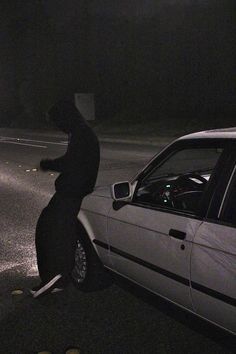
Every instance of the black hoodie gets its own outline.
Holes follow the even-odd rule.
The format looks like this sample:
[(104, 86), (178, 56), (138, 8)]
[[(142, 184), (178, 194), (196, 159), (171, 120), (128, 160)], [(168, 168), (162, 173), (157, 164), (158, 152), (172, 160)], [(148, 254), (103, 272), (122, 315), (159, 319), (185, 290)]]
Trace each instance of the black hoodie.
[(69, 139), (67, 151), (64, 156), (51, 160), (47, 160), (46, 167), (45, 169), (61, 172), (55, 183), (56, 191), (67, 196), (75, 198), (81, 198), (92, 192), (95, 185), (99, 166), (100, 157), (100, 153), (98, 140), (92, 129), (89, 127), (84, 119), (73, 103), (69, 101), (61, 101), (51, 108), (48, 113), (49, 117), (59, 129), (68, 134)]

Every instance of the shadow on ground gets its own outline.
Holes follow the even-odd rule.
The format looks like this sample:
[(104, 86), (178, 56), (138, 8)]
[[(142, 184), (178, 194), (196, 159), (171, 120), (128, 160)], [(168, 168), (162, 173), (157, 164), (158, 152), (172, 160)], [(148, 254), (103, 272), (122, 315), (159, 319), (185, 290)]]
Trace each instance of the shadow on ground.
[[(185, 352), (189, 354), (212, 354), (228, 354), (233, 352), (229, 337), (206, 323), (178, 309), (174, 306), (126, 282), (116, 279), (117, 283), (101, 291), (86, 293), (80, 292), (71, 285), (63, 292), (35, 300), (29, 295), (27, 289), (35, 285), (38, 279), (33, 277), (27, 278), (13, 269), (0, 275), (0, 307), (1, 311), (0, 328), (0, 353), (15, 354), (33, 354), (46, 350), (56, 354), (61, 354), (70, 346), (78, 346), (83, 354), (153, 354), (176, 354)], [(23, 289), (23, 294), (12, 297), (11, 292), (16, 289)]]

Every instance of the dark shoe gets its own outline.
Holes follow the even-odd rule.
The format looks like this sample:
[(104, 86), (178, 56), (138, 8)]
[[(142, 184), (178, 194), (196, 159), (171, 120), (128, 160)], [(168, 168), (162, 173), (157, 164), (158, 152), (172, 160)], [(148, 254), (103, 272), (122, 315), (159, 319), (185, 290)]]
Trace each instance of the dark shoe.
[(58, 286), (58, 283), (62, 276), (63, 275), (59, 274), (57, 275), (46, 283), (43, 283), (37, 287), (34, 288), (30, 290), (30, 291), (33, 296), (33, 298), (39, 298), (39, 297), (47, 294), (50, 293), (61, 291), (61, 287)]

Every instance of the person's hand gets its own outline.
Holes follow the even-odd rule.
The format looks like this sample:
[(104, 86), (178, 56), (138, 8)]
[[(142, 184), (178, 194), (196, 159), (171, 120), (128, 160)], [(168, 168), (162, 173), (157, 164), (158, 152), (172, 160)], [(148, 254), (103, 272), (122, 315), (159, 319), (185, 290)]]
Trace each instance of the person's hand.
[(40, 168), (42, 171), (46, 171), (50, 169), (50, 159), (42, 159), (40, 162)]

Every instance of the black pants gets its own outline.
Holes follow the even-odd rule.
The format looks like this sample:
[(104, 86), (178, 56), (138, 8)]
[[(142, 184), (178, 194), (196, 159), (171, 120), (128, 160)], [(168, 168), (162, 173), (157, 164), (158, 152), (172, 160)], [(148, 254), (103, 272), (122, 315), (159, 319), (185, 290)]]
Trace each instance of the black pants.
[(68, 281), (74, 265), (74, 255), (76, 243), (77, 229), (77, 215), (80, 209), (82, 199), (74, 198), (62, 195), (59, 193), (55, 193), (46, 208), (44, 208), (38, 220), (36, 228), (36, 240), (35, 238), (37, 256), (38, 270), (42, 282), (46, 282), (58, 274), (62, 274), (63, 278)]

